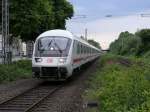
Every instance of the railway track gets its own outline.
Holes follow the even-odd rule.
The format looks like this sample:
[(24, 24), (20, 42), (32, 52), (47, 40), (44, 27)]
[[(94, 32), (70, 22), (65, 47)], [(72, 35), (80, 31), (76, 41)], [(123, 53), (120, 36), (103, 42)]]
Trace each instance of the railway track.
[(48, 97), (52, 95), (63, 86), (61, 85), (54, 86), (42, 85), (38, 85), (40, 86), (31, 89), (23, 93), (8, 100), (4, 102), (0, 103), (0, 112), (29, 112), (42, 102), (46, 100), (47, 98)]

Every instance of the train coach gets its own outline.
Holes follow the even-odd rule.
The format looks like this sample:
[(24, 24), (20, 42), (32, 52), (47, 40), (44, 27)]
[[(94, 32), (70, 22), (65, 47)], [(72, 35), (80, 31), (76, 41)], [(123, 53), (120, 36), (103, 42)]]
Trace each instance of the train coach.
[(100, 56), (101, 50), (91, 45), (87, 42), (81, 38), (74, 36), (71, 32), (64, 30), (51, 30), (43, 33), (37, 38), (35, 42), (33, 54), (32, 59), (32, 70), (34, 77), (51, 80), (64, 80), (71, 76), (74, 70), (87, 63), (95, 59)]

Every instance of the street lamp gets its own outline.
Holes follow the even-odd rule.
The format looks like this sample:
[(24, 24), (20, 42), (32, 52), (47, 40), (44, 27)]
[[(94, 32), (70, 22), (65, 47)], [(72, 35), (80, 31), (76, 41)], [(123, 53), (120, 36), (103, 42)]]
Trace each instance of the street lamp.
[(108, 17), (112, 17), (113, 16), (109, 14), (104, 17), (110, 18)]
[(141, 17), (150, 17), (150, 14), (141, 14)]

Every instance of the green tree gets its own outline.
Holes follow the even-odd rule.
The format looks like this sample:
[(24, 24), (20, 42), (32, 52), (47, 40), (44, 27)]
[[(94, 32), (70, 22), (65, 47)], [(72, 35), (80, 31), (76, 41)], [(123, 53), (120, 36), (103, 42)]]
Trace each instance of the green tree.
[(150, 29), (143, 29), (141, 30), (136, 32), (135, 34), (141, 38), (142, 44), (140, 47), (139, 52), (140, 55), (144, 54), (145, 52), (150, 51)]
[(73, 6), (66, 0), (31, 0), (14, 0), (10, 1), (10, 14), (11, 12), (10, 19), (10, 31), (13, 37), (19, 37), (24, 41), (33, 40), (41, 33), (47, 30), (56, 29), (54, 28), (64, 29), (65, 27), (66, 22), (65, 21), (73, 16)]
[(57, 29), (58, 28), (65, 29), (66, 21), (64, 21), (70, 19), (73, 15), (74, 11), (73, 10), (73, 6), (70, 4), (71, 3), (66, 0), (51, 0), (53, 4), (53, 8), (51, 9), (53, 9), (54, 21), (55, 25), (54, 23), (54, 28)]
[(88, 43), (100, 49), (101, 49), (101, 47), (99, 43), (94, 40), (90, 39), (89, 41), (88, 39)]
[(39, 12), (40, 8), (39, 10), (40, 7), (39, 7), (42, 1), (40, 0), (32, 0), (32, 2), (28, 0), (14, 0), (10, 2), (10, 33), (14, 36), (12, 37), (16, 37), (21, 36), (21, 37), (24, 41), (29, 40), (34, 38), (32, 37), (34, 33), (38, 30), (38, 26), (40, 25), (40, 22), (42, 18), (39, 16)]
[(124, 32), (120, 33), (120, 34), (118, 39), (111, 43), (110, 48), (110, 52), (115, 53), (113, 54), (126, 55), (137, 55), (140, 45), (141, 47), (141, 42), (140, 38), (133, 34), (126, 31), (127, 32)]

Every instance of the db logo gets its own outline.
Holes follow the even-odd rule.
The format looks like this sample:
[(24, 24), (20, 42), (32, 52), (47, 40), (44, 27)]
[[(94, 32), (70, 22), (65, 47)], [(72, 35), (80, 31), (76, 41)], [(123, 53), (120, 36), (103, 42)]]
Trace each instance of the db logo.
[(53, 59), (49, 58), (47, 59), (47, 63), (52, 63), (53, 61)]

